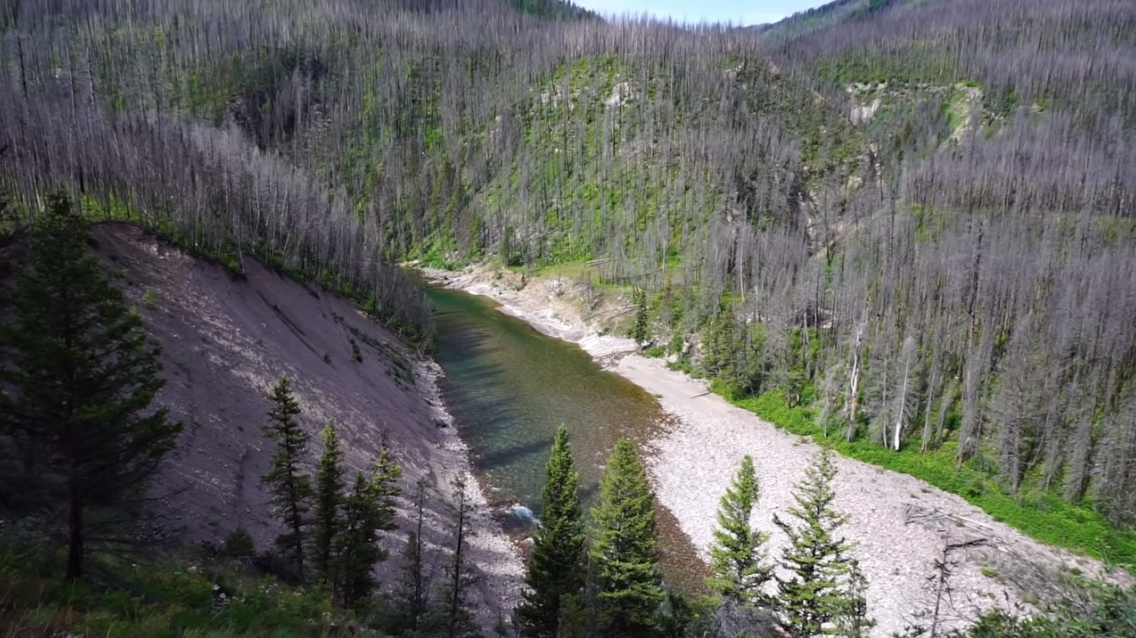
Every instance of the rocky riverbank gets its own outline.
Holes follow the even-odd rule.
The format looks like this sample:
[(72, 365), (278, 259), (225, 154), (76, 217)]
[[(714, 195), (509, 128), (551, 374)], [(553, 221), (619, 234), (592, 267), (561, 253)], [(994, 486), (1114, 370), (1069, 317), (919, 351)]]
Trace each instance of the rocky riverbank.
[[(763, 496), (753, 523), (771, 533), (770, 556), (776, 556), (786, 537), (771, 523), (774, 512), (784, 518), (792, 502), (792, 489), (818, 448), (814, 443), (778, 428), (710, 393), (704, 383), (667, 368), (662, 360), (641, 357), (634, 341), (598, 332), (603, 318), (622, 314), (628, 302), (609, 298), (605, 308), (581, 310), (584, 294), (569, 280), (549, 278), (522, 278), (483, 267), (457, 272), (429, 270), (424, 274), (436, 283), (496, 299), (504, 312), (522, 319), (544, 334), (576, 343), (603, 364), (654, 394), (666, 410), (677, 418), (647, 447), (649, 469), (659, 502), (672, 512), (696, 547), (703, 553), (710, 542), (719, 498), (745, 453), (755, 458)], [(948, 553), (952, 566), (950, 601), (944, 598), (940, 624), (945, 627), (965, 625), (984, 609), (999, 606), (1009, 611), (1029, 608), (1028, 603), (1052, 593), (1052, 576), (1063, 570), (1100, 571), (1099, 563), (1040, 543), (1000, 523), (961, 499), (912, 477), (839, 456), (836, 507), (852, 517), (844, 530), (855, 545), (853, 553), (870, 581), (868, 596), (871, 613), (878, 623), (873, 635), (885, 636), (911, 623), (930, 624), (918, 611), (933, 607), (936, 589), (932, 584), (933, 564), (949, 546), (963, 546)]]
[[(437, 381), (444, 373), (434, 361), (416, 363), (415, 374), (417, 387), (430, 408), (432, 415), (442, 434), (440, 451), (430, 469), (435, 476), (434, 484), (442, 493), (446, 502), (455, 503), (457, 499), (456, 481), (460, 479), (464, 484), (465, 499), (469, 506), (469, 533), (466, 539), (468, 555), (477, 572), (485, 576), (479, 585), (480, 603), (476, 605), (482, 626), (490, 628), (497, 619), (497, 610), (507, 619), (510, 611), (521, 601), (523, 589), (524, 566), (516, 546), (506, 533), (491, 507), (477, 478), (472, 471), (468, 448), (453, 425), (453, 418), (446, 407)], [(438, 530), (448, 529), (451, 525), (441, 517), (427, 527)], [(406, 518), (412, 518), (411, 512), (403, 512)]]

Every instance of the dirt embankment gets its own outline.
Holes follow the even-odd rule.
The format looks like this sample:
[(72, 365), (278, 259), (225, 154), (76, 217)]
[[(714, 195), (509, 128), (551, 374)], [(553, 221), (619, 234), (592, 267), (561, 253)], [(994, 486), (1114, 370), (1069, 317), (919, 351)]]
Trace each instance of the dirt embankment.
[[(497, 299), (505, 312), (525, 320), (543, 333), (577, 343), (611, 369), (656, 395), (665, 410), (678, 418), (646, 449), (650, 473), (659, 501), (675, 515), (682, 529), (702, 553), (711, 542), (717, 504), (745, 453), (754, 456), (763, 494), (752, 523), (771, 534), (769, 556), (777, 556), (787, 539), (771, 520), (775, 512), (784, 519), (792, 502), (792, 489), (819, 446), (780, 429), (708, 392), (705, 383), (668, 369), (662, 361), (639, 356), (632, 340), (598, 333), (584, 317), (593, 310), (581, 311), (584, 294), (569, 281), (536, 278), (524, 282), (510, 275), (500, 276), (485, 267), (460, 272), (426, 271), (426, 276), (439, 283)], [(1052, 575), (1075, 568), (1087, 574), (1100, 573), (1099, 563), (1040, 543), (997, 521), (964, 500), (914, 478), (839, 456), (836, 507), (852, 517), (844, 530), (870, 583), (868, 594), (871, 615), (879, 622), (872, 635), (886, 636), (910, 623), (929, 625), (931, 620), (915, 613), (933, 606), (932, 566), (948, 544), (967, 546), (950, 552), (950, 595), (943, 598), (942, 627), (967, 625), (982, 610), (998, 606), (1013, 612), (1022, 602), (1059, 594), (1052, 587)], [(606, 307), (601, 317), (619, 316), (628, 301), (610, 300), (596, 304), (593, 298), (588, 306)]]
[[(179, 444), (156, 484), (166, 524), (187, 541), (220, 541), (240, 524), (250, 530), (260, 549), (268, 549), (280, 529), (272, 522), (267, 496), (259, 480), (268, 468), (273, 446), (262, 436), (269, 387), (287, 373), (303, 410), (302, 421), (311, 436), (309, 470), (319, 453), (318, 432), (327, 422), (337, 425), (349, 472), (369, 470), (385, 435), (405, 471), (401, 483), (405, 497), (411, 497), (417, 480), (425, 478), (429, 494), (427, 542), (435, 548), (447, 545), (454, 478), (467, 476), (467, 494), (474, 506), (469, 555), (486, 576), (479, 608), (495, 619), (495, 609), (510, 609), (519, 596), (522, 567), (517, 552), (489, 511), (477, 482), (468, 473), (468, 455), (439, 397), (435, 379), (442, 373), (435, 363), (418, 359), (394, 334), (366, 318), (345, 300), (317, 288), (305, 286), (252, 260), (245, 260), (245, 273), (238, 276), (189, 255), (132, 226), (113, 224), (94, 227), (98, 253), (112, 268), (123, 271), (128, 296), (144, 316), (146, 329), (161, 342), (167, 383), (158, 400), (186, 425)], [(382, 569), (384, 585), (392, 584), (405, 533), (389, 537), (392, 558)], [(410, 501), (402, 499), (400, 528), (410, 530)]]

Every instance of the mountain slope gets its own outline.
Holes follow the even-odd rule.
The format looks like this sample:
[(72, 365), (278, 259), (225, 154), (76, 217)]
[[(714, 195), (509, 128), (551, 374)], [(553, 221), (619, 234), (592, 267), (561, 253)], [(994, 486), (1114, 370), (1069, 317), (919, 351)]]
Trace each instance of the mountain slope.
[(151, 12), (129, 11), (115, 3), (28, 3), (3, 35), (7, 90), (0, 94), (0, 144), (13, 148), (0, 165), (23, 202), (60, 183), (85, 192), (96, 214), (135, 219), (221, 258), (253, 253), (371, 298), (377, 315), (413, 336), (429, 334), (429, 312), (418, 291), (389, 264), (413, 258), (438, 266), (493, 260), (527, 271), (560, 267), (590, 285), (626, 292), (643, 289), (659, 353), (674, 354), (687, 369), (716, 379), (720, 392), (770, 409), (878, 462), (925, 472), (976, 502), (995, 497), (1012, 502), (1020, 525), (1050, 534), (1044, 516), (1067, 506), (1053, 541), (1123, 561), (1136, 554), (1133, 543), (1109, 544), (1083, 529), (1132, 525), (1136, 500), (1136, 389), (1136, 279), (1136, 6), (1125, 0), (984, 0), (838, 3), (816, 13), (788, 38), (715, 27), (681, 29), (648, 21), (546, 21), (472, 5), (418, 12), (355, 0), (287, 0), (261, 5), (170, 1)]

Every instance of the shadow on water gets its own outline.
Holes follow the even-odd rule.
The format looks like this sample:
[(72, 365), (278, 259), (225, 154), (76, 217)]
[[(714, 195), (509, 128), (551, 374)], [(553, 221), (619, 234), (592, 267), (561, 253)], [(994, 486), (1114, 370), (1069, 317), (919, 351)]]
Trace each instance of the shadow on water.
[[(531, 508), (539, 517), (540, 495), (548, 453), (558, 426), (563, 423), (569, 430), (580, 478), (580, 491), (586, 512), (595, 502), (606, 456), (620, 436), (644, 444), (667, 419), (654, 397), (624, 378), (605, 371), (579, 347), (541, 334), (524, 322), (499, 312), (492, 300), (448, 289), (430, 288), (429, 295), (434, 304), (439, 345), (437, 360), (446, 373), (440, 384), (444, 398), (471, 453), (472, 461), (491, 503), (498, 507), (515, 501)], [(657, 518), (663, 569), (667, 580), (692, 593), (700, 591), (706, 568), (668, 510), (659, 507)]]

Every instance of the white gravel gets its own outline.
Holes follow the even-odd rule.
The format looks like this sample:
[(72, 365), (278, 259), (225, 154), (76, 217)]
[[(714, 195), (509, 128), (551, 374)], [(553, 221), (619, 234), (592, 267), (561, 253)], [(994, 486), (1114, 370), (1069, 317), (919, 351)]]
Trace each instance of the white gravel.
[[(470, 507), (469, 528), (467, 551), (477, 572), (484, 576), (477, 589), (479, 600), (475, 607), (480, 615), (479, 622), (484, 628), (491, 628), (498, 618), (497, 611), (509, 622), (512, 609), (522, 601), (524, 570), (524, 564), (514, 543), (506, 534), (492, 510), (476, 477), (471, 470), (468, 448), (453, 425), (453, 418), (444, 404), (437, 380), (445, 374), (438, 364), (432, 361), (415, 363), (416, 386), (431, 408), (435, 422), (446, 424), (439, 447), (447, 453), (432, 468), (437, 478), (436, 485), (450, 503), (456, 502), (456, 494), (451, 485), (460, 477), (465, 483), (465, 496)], [(433, 523), (432, 528), (441, 530), (450, 526), (448, 521), (440, 520)]]
[[(718, 502), (745, 454), (753, 455), (763, 494), (752, 523), (771, 534), (770, 557), (777, 556), (786, 539), (771, 521), (774, 511), (784, 518), (792, 500), (792, 489), (819, 446), (778, 428), (710, 393), (704, 383), (667, 368), (662, 360), (640, 357), (632, 340), (598, 334), (587, 326), (566, 296), (561, 282), (531, 280), (524, 286), (500, 280), (483, 268), (461, 272), (429, 271), (425, 274), (435, 282), (498, 300), (504, 312), (523, 319), (545, 334), (576, 343), (605, 365), (655, 395), (665, 410), (677, 418), (647, 449), (649, 470), (659, 501), (673, 513), (683, 530), (704, 555), (711, 540)], [(1074, 567), (1087, 574), (1100, 574), (1101, 564), (1030, 539), (961, 499), (915, 478), (844, 457), (837, 456), (836, 508), (852, 517), (844, 530), (869, 581), (868, 601), (871, 614), (878, 623), (872, 635), (887, 636), (913, 622), (929, 624), (916, 613), (933, 605), (930, 582), (933, 561), (941, 557), (945, 545), (977, 540), (985, 544), (952, 553), (951, 596), (940, 619), (945, 628), (969, 624), (981, 610), (997, 606), (1010, 611), (1022, 609), (1023, 591), (1031, 598), (1052, 595), (1050, 574)]]

